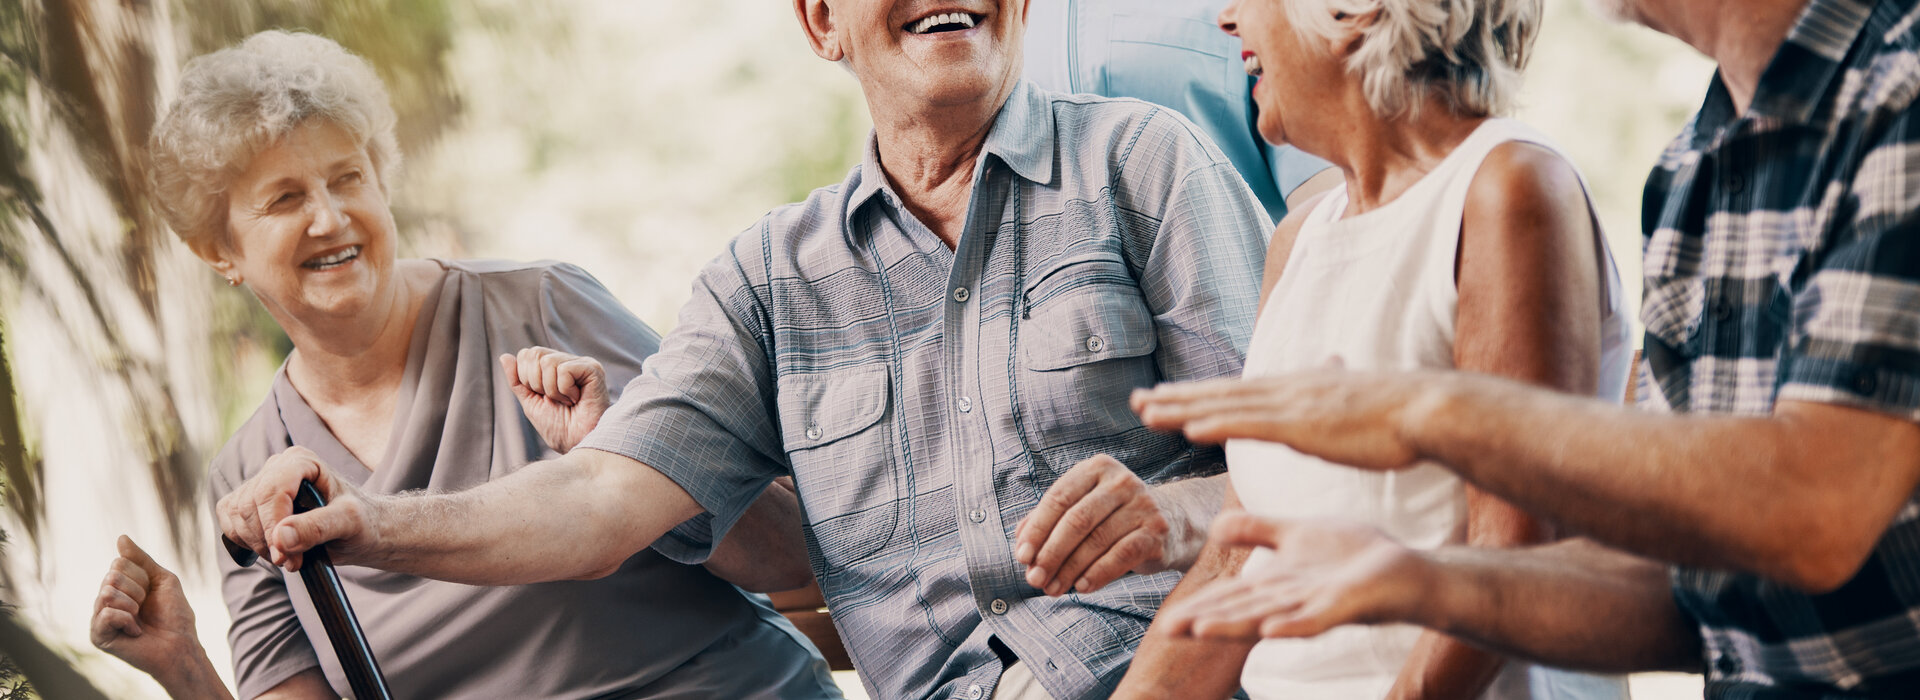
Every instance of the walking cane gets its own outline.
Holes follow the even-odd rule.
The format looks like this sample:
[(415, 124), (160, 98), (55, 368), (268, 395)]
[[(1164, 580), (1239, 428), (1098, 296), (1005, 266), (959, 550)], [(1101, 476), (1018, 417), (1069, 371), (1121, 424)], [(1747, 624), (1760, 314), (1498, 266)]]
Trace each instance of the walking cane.
[[(323, 544), (306, 551), (300, 573), (327, 636), (342, 666), (356, 700), (392, 700), (391, 694), (369, 644), (346, 596), (339, 577), (326, 552)], [(325, 506), (325, 500), (310, 481), (302, 480), (293, 505), (294, 513), (302, 513)], [(222, 542), (233, 560), (242, 567), (253, 566), (259, 555), (223, 536)]]

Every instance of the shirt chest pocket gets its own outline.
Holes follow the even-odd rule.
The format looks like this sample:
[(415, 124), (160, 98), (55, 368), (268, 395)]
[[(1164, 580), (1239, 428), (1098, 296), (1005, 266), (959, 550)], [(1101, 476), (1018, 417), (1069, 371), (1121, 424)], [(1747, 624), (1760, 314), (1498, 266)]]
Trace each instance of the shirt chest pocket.
[(890, 426), (890, 369), (883, 364), (817, 373), (787, 375), (778, 379), (778, 402), (783, 446), (790, 461), (803, 510), (829, 574), (872, 556), (887, 544), (897, 527), (901, 508), (895, 439)]
[(1131, 390), (1155, 384), (1160, 376), (1152, 355), (1158, 346), (1154, 320), (1134, 279), (1117, 256), (1105, 254), (1065, 261), (1040, 277), (1025, 293), (1029, 305), (1019, 325), (1020, 368), (1013, 378), (1022, 410), (1021, 427), (1029, 449), (1040, 449), (1111, 436), (1141, 426), (1127, 403)]

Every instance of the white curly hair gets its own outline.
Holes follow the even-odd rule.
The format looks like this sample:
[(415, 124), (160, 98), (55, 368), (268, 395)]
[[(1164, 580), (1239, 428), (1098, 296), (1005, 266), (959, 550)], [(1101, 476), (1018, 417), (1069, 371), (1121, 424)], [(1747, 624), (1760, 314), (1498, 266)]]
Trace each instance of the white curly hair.
[(151, 177), (163, 216), (181, 240), (197, 250), (209, 244), (226, 245), (227, 187), (248, 166), (254, 157), (309, 120), (321, 119), (346, 131), (365, 148), (383, 192), (399, 167), (400, 155), (395, 134), (396, 117), (384, 86), (368, 62), (329, 39), (310, 34), (271, 30), (257, 33), (237, 45), (191, 59), (183, 70), (178, 98), (150, 137)]
[(1355, 17), (1378, 12), (1372, 23), (1364, 28), (1356, 51), (1348, 61), (1348, 70), (1361, 77), (1364, 94), (1373, 110), (1387, 117), (1416, 109), (1424, 97), (1432, 94), (1458, 115), (1497, 116), (1510, 111), (1542, 16), (1542, 0), (1282, 0), (1291, 22), (1304, 39), (1336, 37), (1340, 28), (1336, 13)]

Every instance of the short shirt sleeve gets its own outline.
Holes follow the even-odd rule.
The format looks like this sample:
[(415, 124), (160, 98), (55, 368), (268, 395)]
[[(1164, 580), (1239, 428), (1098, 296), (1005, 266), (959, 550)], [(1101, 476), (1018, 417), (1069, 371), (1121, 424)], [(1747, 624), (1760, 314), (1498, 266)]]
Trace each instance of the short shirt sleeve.
[[(222, 575), (222, 593), (231, 617), (228, 639), (232, 653), (238, 696), (244, 700), (256, 697), (306, 670), (319, 668), (320, 662), (297, 617), (281, 571), (262, 565), (241, 567), (224, 554), (218, 558)], [(222, 454), (209, 475), (209, 490), (213, 503), (230, 492), (239, 480), (238, 461)]]
[(1910, 174), (1920, 171), (1920, 123), (1904, 115), (1895, 120), (1885, 137), (1862, 158), (1852, 185), (1855, 213), (1802, 263), (1813, 265), (1804, 287), (1794, 297), (1792, 314), (1797, 332), (1792, 347), (1783, 353), (1782, 386), (1777, 399), (1840, 404), (1920, 421), (1920, 180)]
[(692, 297), (682, 310), (677, 326), (662, 340), (661, 347), (580, 447), (619, 454), (652, 467), (680, 485), (705, 511), (662, 537), (653, 546), (659, 553), (684, 563), (701, 563), (771, 479), (789, 473), (774, 412), (775, 388), (767, 358), (768, 320), (731, 251), (708, 265), (695, 281)]

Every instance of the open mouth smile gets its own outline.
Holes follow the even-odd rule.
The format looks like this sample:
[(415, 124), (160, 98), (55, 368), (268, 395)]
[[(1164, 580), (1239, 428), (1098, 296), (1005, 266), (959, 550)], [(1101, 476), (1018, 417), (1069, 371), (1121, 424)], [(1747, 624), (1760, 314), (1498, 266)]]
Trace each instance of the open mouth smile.
[(1244, 63), (1244, 69), (1247, 74), (1254, 77), (1260, 77), (1263, 73), (1259, 58), (1257, 55), (1249, 51), (1243, 51), (1242, 55)]
[(973, 28), (983, 17), (965, 12), (943, 12), (932, 14), (902, 26), (904, 30), (913, 35), (927, 35), (961, 31)]
[(310, 259), (300, 265), (305, 269), (321, 271), (333, 269), (343, 266), (357, 259), (361, 251), (361, 245), (352, 245), (332, 253)]

